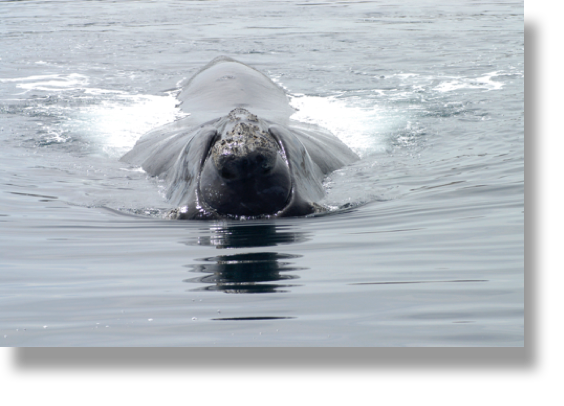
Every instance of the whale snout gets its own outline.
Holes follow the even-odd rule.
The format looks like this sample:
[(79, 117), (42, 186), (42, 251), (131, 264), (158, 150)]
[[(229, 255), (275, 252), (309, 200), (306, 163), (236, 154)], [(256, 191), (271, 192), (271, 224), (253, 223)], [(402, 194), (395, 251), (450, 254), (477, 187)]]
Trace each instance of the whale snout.
[(200, 180), (200, 189), (203, 199), (208, 206), (223, 214), (242, 215), (250, 216), (264, 214), (273, 214), (284, 208), (290, 197), (292, 185), (290, 171), (287, 163), (276, 142), (266, 134), (251, 134), (247, 131), (241, 134), (236, 131), (231, 136), (217, 140), (211, 149), (209, 155), (204, 164)]

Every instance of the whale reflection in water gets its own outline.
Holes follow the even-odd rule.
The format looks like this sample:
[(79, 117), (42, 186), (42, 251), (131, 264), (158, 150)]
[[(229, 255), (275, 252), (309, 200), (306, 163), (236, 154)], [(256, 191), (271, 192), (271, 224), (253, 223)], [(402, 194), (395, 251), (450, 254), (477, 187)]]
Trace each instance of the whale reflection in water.
[[(207, 246), (214, 246), (219, 249), (230, 248), (240, 248), (267, 247), (305, 242), (309, 240), (309, 233), (293, 231), (290, 226), (282, 226), (271, 224), (253, 224), (251, 225), (243, 223), (244, 224), (230, 225), (228, 226), (216, 224), (209, 229), (210, 234), (199, 236), (195, 242), (196, 245)], [(192, 245), (191, 241), (185, 243)]]
[[(256, 252), (214, 256), (195, 260), (204, 263), (186, 265), (192, 272), (204, 275), (187, 279), (183, 282), (208, 284), (208, 286), (193, 289), (199, 291), (222, 291), (226, 293), (261, 293), (286, 292), (288, 288), (300, 286), (289, 282), (300, 277), (294, 274), (289, 274), (285, 272), (302, 270), (308, 268), (298, 267), (288, 260), (300, 258), (301, 255), (273, 252), (268, 252)], [(309, 240), (307, 233), (292, 231), (292, 227), (276, 225), (271, 223), (253, 224), (243, 223), (226, 225), (216, 224), (209, 228), (210, 235), (199, 236), (196, 240), (185, 241), (185, 244), (211, 246), (221, 249), (267, 247), (290, 244)], [(280, 281), (284, 283), (275, 283)]]
[[(283, 272), (300, 270), (305, 269), (294, 266), (286, 260), (302, 257), (301, 256), (268, 252), (251, 253), (227, 255), (205, 258), (197, 260), (207, 263), (191, 265), (191, 272), (203, 273), (206, 275), (184, 280), (184, 282), (211, 284), (206, 287), (195, 289), (207, 291), (223, 291), (227, 293), (261, 293), (284, 292), (283, 288), (287, 288), (299, 286), (287, 282), (300, 277), (296, 275), (283, 274)], [(286, 283), (273, 283), (283, 281)]]

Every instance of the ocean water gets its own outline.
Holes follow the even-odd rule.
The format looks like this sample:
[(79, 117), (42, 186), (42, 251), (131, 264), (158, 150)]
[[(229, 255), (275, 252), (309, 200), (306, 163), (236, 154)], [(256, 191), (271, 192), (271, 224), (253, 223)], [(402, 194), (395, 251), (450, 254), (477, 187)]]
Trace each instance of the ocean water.
[[(524, 43), (523, 2), (356, 1), (193, 1), (128, 2), (22, 1), (0, 3), (0, 344), (10, 347), (52, 346), (455, 347), (495, 346), (518, 347), (524, 346)], [(327, 192), (324, 205), (349, 208), (323, 216), (256, 221), (168, 221), (161, 216), (169, 209), (162, 182), (118, 160), (145, 132), (183, 116), (176, 98), (179, 84), (219, 54), (229, 56), (261, 70), (287, 91), (299, 122), (324, 126), (348, 144), (362, 159), (329, 175), (324, 182)]]

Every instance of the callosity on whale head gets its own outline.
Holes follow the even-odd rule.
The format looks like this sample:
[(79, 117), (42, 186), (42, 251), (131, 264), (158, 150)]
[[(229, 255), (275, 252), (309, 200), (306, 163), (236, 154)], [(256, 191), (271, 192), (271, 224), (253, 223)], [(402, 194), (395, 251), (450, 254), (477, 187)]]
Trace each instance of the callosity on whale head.
[(268, 78), (252, 68), (231, 59), (222, 57), (213, 61), (191, 78), (180, 94), (182, 106), (191, 116), (160, 128), (142, 137), (131, 151), (123, 157), (123, 161), (142, 166), (148, 174), (165, 179), (168, 183), (167, 198), (179, 208), (170, 212), (169, 217), (181, 219), (255, 218), (308, 215), (319, 209), (318, 201), (324, 197), (322, 182), (325, 175), (359, 158), (348, 147), (331, 134), (311, 127), (306, 130), (291, 124), (289, 117), (293, 112), (283, 91)]

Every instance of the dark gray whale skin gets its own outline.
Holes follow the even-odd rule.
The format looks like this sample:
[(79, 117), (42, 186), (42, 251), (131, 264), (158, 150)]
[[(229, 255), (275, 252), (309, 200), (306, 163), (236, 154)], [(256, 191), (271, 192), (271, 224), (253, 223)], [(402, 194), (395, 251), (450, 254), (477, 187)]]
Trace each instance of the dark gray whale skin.
[(150, 175), (165, 179), (168, 185), (167, 199), (179, 209), (172, 210), (167, 217), (176, 219), (264, 218), (307, 215), (324, 210), (317, 202), (326, 195), (321, 182), (327, 174), (360, 158), (336, 137), (320, 128), (292, 121), (290, 117), (294, 112), (284, 91), (263, 74), (244, 64), (227, 57), (218, 57), (205, 66), (183, 85), (179, 97), (181, 110), (191, 115), (156, 129), (143, 136), (129, 152), (122, 157), (121, 161), (140, 166)]

